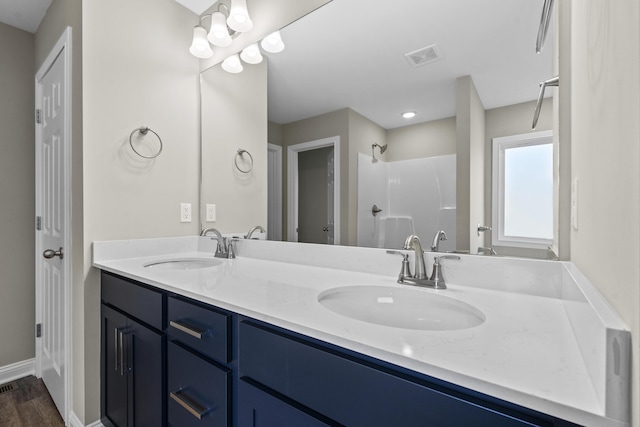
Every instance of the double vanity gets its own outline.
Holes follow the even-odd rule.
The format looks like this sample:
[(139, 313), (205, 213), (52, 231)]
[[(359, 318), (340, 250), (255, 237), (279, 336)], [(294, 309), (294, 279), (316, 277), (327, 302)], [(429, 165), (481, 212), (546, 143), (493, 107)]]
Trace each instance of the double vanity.
[[(459, 260), (441, 263), (448, 288), (435, 290), (397, 283), (402, 259), (379, 249), (243, 240), (235, 242), (236, 259), (213, 258), (217, 242), (209, 236), (94, 242), (94, 266), (102, 270), (102, 375), (101, 412), (104, 425), (329, 426), (434, 426), (457, 425), (524, 426), (625, 426), (629, 418), (630, 335), (622, 321), (572, 263), (461, 255)], [(426, 253), (425, 260), (429, 271), (437, 254)]]

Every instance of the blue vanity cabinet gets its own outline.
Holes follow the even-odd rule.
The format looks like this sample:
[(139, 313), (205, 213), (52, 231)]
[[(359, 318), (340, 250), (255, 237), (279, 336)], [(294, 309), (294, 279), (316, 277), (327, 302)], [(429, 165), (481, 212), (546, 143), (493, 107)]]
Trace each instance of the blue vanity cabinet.
[(167, 331), (170, 341), (168, 347), (168, 425), (174, 427), (219, 426), (231, 426), (233, 417), (232, 398), (233, 361), (231, 328), (232, 320), (231, 314), (201, 303), (178, 296), (168, 296), (168, 327)]
[[(400, 426), (406, 427), (441, 426), (482, 426), (505, 427), (544, 426), (575, 426), (569, 423), (446, 383), (355, 353), (259, 322), (246, 319), (239, 324), (239, 372), (241, 383), (253, 384), (252, 395), (247, 393), (249, 403), (244, 403), (245, 396), (240, 393), (240, 427), (276, 427), (278, 422), (261, 424), (251, 420), (250, 415), (259, 419), (261, 414), (271, 411), (270, 418), (278, 418), (275, 412), (304, 411), (310, 418), (302, 426), (331, 425), (343, 425), (351, 427)], [(244, 414), (247, 405), (252, 406), (252, 414)]]
[(101, 335), (101, 414), (102, 422), (105, 426), (128, 427), (156, 427), (165, 425), (164, 381), (166, 339), (162, 332), (164, 305), (165, 298), (164, 294), (140, 284), (104, 272), (102, 276)]
[(240, 403), (238, 407), (238, 427), (282, 427), (286, 426), (305, 427), (318, 427), (337, 426), (340, 425), (307, 408), (302, 407), (289, 399), (252, 381), (248, 377), (239, 380), (238, 391), (238, 399)]

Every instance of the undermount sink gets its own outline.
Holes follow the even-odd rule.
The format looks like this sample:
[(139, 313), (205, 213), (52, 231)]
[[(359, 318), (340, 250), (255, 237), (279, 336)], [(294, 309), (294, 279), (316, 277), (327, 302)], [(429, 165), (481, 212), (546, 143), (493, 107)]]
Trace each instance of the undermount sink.
[(175, 259), (158, 261), (144, 265), (145, 268), (151, 268), (155, 270), (187, 270), (200, 269), (212, 267), (222, 264), (221, 260), (210, 258), (185, 258), (183, 259)]
[(354, 319), (370, 323), (406, 329), (429, 330), (453, 330), (470, 328), (482, 324), (485, 320), (484, 314), (476, 308), (468, 304), (446, 296), (410, 289), (380, 286), (349, 286), (331, 289), (319, 294), (318, 300), (322, 306), (338, 314)]

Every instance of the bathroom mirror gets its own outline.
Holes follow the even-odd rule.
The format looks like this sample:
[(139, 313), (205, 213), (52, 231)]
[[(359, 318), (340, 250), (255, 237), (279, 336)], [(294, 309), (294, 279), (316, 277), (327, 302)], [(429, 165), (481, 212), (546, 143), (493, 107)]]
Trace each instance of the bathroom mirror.
[[(497, 111), (502, 107), (534, 101), (538, 93), (538, 84), (552, 75), (553, 26), (541, 55), (535, 53), (535, 43), (543, 2), (524, 0), (457, 0), (377, 2), (363, 0), (333, 1), (281, 30), (286, 47), (281, 54), (266, 54), (268, 65), (268, 143), (282, 146), (283, 239), (287, 238), (287, 146), (348, 134), (334, 125), (317, 126), (310, 132), (302, 132), (294, 124), (314, 117), (332, 115), (339, 121), (359, 120), (373, 122), (377, 127), (358, 136), (359, 142), (354, 144), (354, 137), (340, 148), (340, 244), (358, 244), (357, 228), (362, 208), (367, 208), (372, 220), (371, 206), (357, 206), (358, 157), (367, 162), (391, 163), (431, 157), (456, 155), (456, 78), (470, 75), (485, 110)], [(417, 127), (431, 125), (437, 128), (435, 140), (414, 135), (412, 141), (401, 147), (397, 141)], [(526, 107), (515, 130), (529, 131), (533, 112)], [(267, 176), (267, 148), (265, 143), (259, 154), (262, 163), (258, 172), (261, 180)], [(410, 121), (399, 116), (405, 111), (416, 111), (416, 117)], [(383, 154), (378, 147), (372, 152), (372, 144), (385, 142), (388, 148)], [(203, 179), (203, 194), (216, 183)], [(210, 120), (212, 114), (203, 107), (203, 120)], [(263, 198), (259, 198), (261, 204), (255, 208), (266, 213)], [(203, 177), (210, 162), (203, 158)], [(229, 141), (216, 140), (217, 145), (233, 144)], [(432, 235), (421, 236), (424, 241), (430, 242)], [(208, 142), (203, 137), (203, 156)], [(215, 67), (202, 74), (218, 72)]]

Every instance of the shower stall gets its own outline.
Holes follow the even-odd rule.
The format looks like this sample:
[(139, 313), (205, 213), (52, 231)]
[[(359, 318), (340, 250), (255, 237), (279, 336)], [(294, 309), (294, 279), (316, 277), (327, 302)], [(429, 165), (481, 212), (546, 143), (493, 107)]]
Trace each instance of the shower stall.
[(445, 230), (448, 240), (440, 242), (440, 251), (455, 251), (456, 233), (456, 156), (452, 155), (388, 162), (360, 153), (358, 157), (358, 198), (357, 221), (357, 242), (358, 246), (400, 249), (408, 235), (413, 234), (418, 235), (426, 247), (438, 230)]

